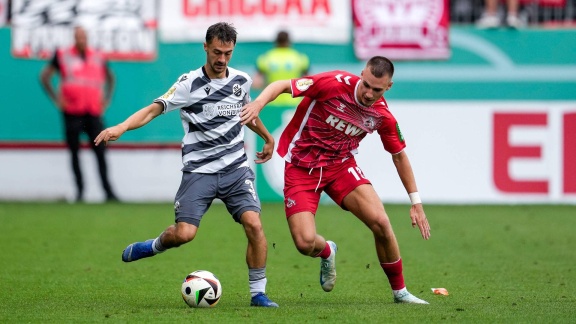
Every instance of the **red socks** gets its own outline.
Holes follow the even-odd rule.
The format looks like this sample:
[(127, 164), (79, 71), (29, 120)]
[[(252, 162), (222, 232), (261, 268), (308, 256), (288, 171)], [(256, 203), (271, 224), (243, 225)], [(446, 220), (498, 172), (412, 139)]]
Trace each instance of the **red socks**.
[(324, 248), (316, 257), (320, 257), (324, 259), (326, 259), (330, 256), (331, 252), (331, 249), (328, 243), (326, 241), (326, 244)]
[(379, 263), (387, 276), (392, 289), (393, 290), (400, 290), (405, 288), (404, 278), (402, 272), (403, 268), (402, 267), (402, 261), (400, 258), (398, 261), (391, 263)]

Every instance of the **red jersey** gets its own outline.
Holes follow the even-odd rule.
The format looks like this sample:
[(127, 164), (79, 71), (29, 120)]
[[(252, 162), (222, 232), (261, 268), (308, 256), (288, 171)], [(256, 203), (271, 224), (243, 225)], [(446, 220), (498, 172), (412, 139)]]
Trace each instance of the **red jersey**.
[(384, 98), (380, 98), (371, 107), (365, 107), (358, 102), (355, 94), (361, 81), (359, 77), (344, 71), (332, 71), (291, 80), (292, 97), (304, 97), (298, 106), (294, 116), (281, 135), (278, 146), (277, 151), (285, 160), (297, 166), (309, 168), (322, 167), (340, 163), (356, 154), (360, 141), (369, 133), (377, 130), (386, 151), (392, 154), (400, 153), (406, 146), (396, 120), (390, 111)]

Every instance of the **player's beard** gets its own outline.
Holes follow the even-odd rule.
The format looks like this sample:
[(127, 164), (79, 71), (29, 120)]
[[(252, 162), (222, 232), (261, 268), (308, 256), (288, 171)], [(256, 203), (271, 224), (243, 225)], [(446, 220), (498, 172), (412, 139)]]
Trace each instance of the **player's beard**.
[(222, 64), (217, 62), (211, 65), (211, 67), (212, 71), (216, 74), (220, 74), (224, 72), (226, 69), (226, 64)]

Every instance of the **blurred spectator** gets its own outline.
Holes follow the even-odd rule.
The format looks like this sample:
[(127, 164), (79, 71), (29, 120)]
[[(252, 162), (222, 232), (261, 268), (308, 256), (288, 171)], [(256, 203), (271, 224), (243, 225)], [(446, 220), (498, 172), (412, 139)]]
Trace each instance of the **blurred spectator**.
[[(485, 0), (485, 9), (483, 14), (480, 19), (476, 23), (477, 27), (482, 28), (498, 28), (501, 24), (501, 19), (498, 13), (499, 1), (501, 0)], [(506, 26), (513, 28), (518, 28), (523, 26), (523, 23), (519, 17), (518, 13), (519, 11), (519, 0), (505, 0), (506, 4)]]
[[(89, 137), (92, 150), (96, 154), (102, 186), (105, 192), (107, 201), (114, 201), (118, 200), (112, 189), (108, 179), (107, 168), (105, 157), (105, 146), (96, 146), (93, 141), (103, 129), (102, 116), (110, 100), (115, 84), (114, 78), (102, 53), (94, 49), (88, 47), (86, 31), (81, 27), (74, 27), (74, 45), (69, 48), (58, 50), (52, 59), (41, 72), (41, 83), (51, 99), (63, 115), (65, 128), (66, 142), (71, 155), (71, 161), (76, 183), (76, 202), (83, 201), (84, 183), (80, 167), (79, 154), (81, 133), (86, 133)], [(51, 79), (56, 72), (60, 78), (59, 93), (57, 94), (52, 86)]]
[[(309, 69), (309, 59), (307, 55), (292, 48), (290, 40), (289, 33), (285, 31), (280, 31), (277, 35), (274, 48), (261, 55), (257, 58), (256, 66), (257, 72), (253, 79), (253, 88), (260, 89), (273, 82), (278, 80), (298, 78), (308, 73)], [(293, 98), (288, 94), (283, 94), (272, 102), (271, 105), (282, 106), (290, 106), (293, 108), (300, 102), (300, 98)]]

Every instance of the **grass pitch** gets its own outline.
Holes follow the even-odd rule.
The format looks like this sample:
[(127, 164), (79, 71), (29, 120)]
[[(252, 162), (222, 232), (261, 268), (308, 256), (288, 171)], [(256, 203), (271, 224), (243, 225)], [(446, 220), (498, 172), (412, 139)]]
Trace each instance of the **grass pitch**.
[[(282, 205), (264, 204), (262, 217), (269, 245), (267, 275), (269, 296), (281, 305), (279, 309), (250, 308), (245, 257), (246, 240), (240, 225), (234, 223), (222, 204), (212, 206), (202, 223), (196, 239), (189, 244), (154, 257), (127, 264), (121, 261), (121, 252), (127, 244), (157, 236), (173, 219), (172, 205), (168, 204), (114, 204), (0, 203), (0, 323), (118, 322), (273, 323), (361, 323), (406, 322), (567, 323), (576, 321), (576, 206), (451, 206), (429, 205), (425, 207), (433, 232), (431, 241), (422, 240), (418, 230), (411, 228), (407, 205), (386, 205), (400, 244), (408, 289), (417, 296), (429, 301), (431, 305), (399, 305), (393, 303), (389, 286), (376, 258), (371, 233), (356, 218), (334, 206), (321, 206), (317, 216), (317, 231), (338, 244), (337, 268), (338, 280), (335, 289), (329, 293), (322, 292), (318, 281), (319, 260), (301, 256), (293, 246), (283, 213)], [(199, 269), (213, 271), (223, 283), (223, 297), (214, 309), (191, 309), (181, 300), (180, 285), (187, 273)], [(450, 292), (449, 296), (434, 295), (430, 290), (441, 286)]]

